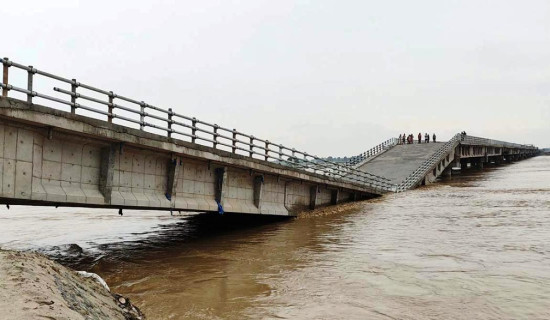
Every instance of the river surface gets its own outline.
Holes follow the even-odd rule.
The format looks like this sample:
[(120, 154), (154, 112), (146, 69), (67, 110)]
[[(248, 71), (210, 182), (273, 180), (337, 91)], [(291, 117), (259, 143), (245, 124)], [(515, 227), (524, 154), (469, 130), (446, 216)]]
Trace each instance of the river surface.
[[(245, 219), (238, 217), (211, 215), (170, 215), (166, 213), (127, 211), (122, 218), (113, 210), (28, 208), (24, 207), (0, 210), (0, 246), (7, 248), (40, 250), (69, 266), (98, 273), (107, 281), (113, 291), (126, 295), (143, 310), (149, 319), (550, 319), (550, 157), (538, 157), (516, 163), (478, 171), (472, 170), (430, 186), (361, 203), (356, 209), (329, 215), (294, 219)], [(84, 252), (69, 246), (76, 243)]]

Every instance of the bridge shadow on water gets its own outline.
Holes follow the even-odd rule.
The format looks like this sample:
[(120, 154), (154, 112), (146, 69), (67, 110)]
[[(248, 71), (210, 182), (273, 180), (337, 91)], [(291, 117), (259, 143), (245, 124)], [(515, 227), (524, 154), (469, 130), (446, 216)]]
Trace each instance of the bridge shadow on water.
[(98, 245), (92, 250), (84, 250), (76, 244), (70, 244), (43, 249), (42, 251), (55, 261), (77, 270), (91, 270), (98, 273), (104, 266), (135, 259), (145, 255), (153, 255), (160, 253), (164, 254), (173, 250), (181, 251), (183, 245), (212, 240), (227, 235), (246, 233), (258, 233), (275, 230), (282, 224), (293, 221), (295, 217), (281, 216), (268, 216), (228, 213), (221, 215), (214, 213), (199, 213), (199, 214), (181, 217), (179, 222), (160, 225), (158, 229), (150, 232), (131, 233), (135, 236), (142, 236), (137, 239), (131, 239)]
[[(138, 233), (131, 233), (132, 236), (121, 236), (119, 241), (114, 241), (109, 243), (93, 245), (91, 250), (86, 250), (75, 244), (70, 244), (40, 249), (48, 256), (66, 266), (79, 270), (89, 270), (100, 273), (105, 267), (156, 255), (166, 255), (172, 251), (181, 252), (187, 246), (192, 248), (196, 245), (200, 247), (203, 242), (209, 242), (223, 241), (224, 236), (233, 239), (254, 237), (260, 234), (271, 234), (285, 224), (295, 221), (294, 217), (226, 213), (222, 215), (215, 213), (198, 213), (200, 214), (177, 217), (181, 221), (175, 223), (161, 224), (154, 230)], [(454, 173), (452, 177), (442, 176), (438, 178), (438, 182), (427, 187), (436, 187), (440, 183), (446, 184), (450, 183), (457, 187), (463, 186), (467, 187), (484, 179), (483, 176), (500, 168), (495, 166), (491, 166), (483, 169), (473, 167), (464, 169), (459, 173)]]

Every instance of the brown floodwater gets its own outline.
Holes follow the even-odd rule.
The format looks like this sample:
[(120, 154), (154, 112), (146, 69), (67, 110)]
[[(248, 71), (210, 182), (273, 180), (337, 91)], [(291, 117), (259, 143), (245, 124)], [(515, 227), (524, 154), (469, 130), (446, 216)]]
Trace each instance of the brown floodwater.
[[(248, 216), (190, 215), (127, 211), (122, 218), (113, 210), (18, 208), (0, 211), (0, 243), (3, 247), (40, 250), (67, 265), (96, 272), (106, 280), (112, 290), (128, 296), (152, 319), (550, 319), (550, 157), (537, 157), (525, 161), (478, 171), (472, 170), (430, 186), (365, 202), (356, 209), (331, 215), (292, 219), (266, 219)], [(67, 245), (72, 243), (82, 247), (82, 252)]]

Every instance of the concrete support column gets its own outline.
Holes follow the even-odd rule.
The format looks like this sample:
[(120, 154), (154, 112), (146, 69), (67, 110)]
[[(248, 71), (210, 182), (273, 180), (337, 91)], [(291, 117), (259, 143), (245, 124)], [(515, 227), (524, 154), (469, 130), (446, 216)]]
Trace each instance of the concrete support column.
[(175, 198), (176, 194), (178, 180), (181, 170), (182, 164), (183, 166), (182, 158), (177, 156), (173, 155), (168, 166), (167, 179), (166, 198), (173, 203), (174, 203), (173, 199)]
[(103, 194), (104, 198), (106, 204), (110, 204), (112, 195), (113, 183), (113, 176), (115, 165), (115, 161), (116, 153), (121, 150), (121, 146), (118, 142), (107, 147), (101, 149), (100, 177), (99, 178), (99, 191)]
[(461, 162), (461, 158), (459, 157), (455, 157), (454, 161), (453, 162), (452, 167), (455, 167), (462, 168)]
[(253, 186), (254, 190), (253, 197), (254, 201), (254, 205), (259, 209), (261, 209), (261, 203), (262, 195), (264, 180), (264, 176), (262, 175), (256, 175), (254, 178)]
[(331, 204), (333, 205), (337, 204), (339, 199), (338, 200), (339, 196), (339, 191), (337, 188), (336, 190), (332, 190), (331, 193)]
[(318, 186), (316, 185), (310, 187), (310, 203), (309, 207), (311, 210), (315, 209), (316, 205), (317, 198), (318, 192)]
[(225, 193), (227, 189), (226, 187), (227, 181), (227, 168), (225, 167), (215, 168), (215, 201), (223, 206), (224, 203)]

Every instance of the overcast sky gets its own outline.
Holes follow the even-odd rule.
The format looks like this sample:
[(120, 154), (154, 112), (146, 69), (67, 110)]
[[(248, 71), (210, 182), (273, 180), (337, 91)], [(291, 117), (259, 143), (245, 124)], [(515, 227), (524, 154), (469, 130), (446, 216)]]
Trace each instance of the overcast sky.
[(468, 134), (522, 143), (532, 143), (541, 147), (550, 146), (550, 1), (365, 1), (265, 1), (261, 0), (247, 1), (19, 1), (0, 6), (0, 54), (13, 60), (162, 107), (245, 132), (322, 156), (357, 154), (399, 133), (436, 132), (440, 139), (447, 139), (454, 133), (465, 130)]

